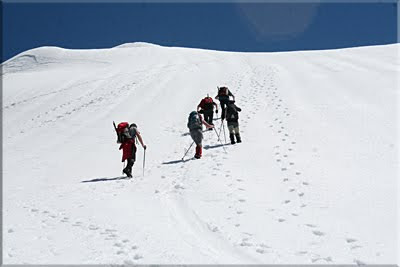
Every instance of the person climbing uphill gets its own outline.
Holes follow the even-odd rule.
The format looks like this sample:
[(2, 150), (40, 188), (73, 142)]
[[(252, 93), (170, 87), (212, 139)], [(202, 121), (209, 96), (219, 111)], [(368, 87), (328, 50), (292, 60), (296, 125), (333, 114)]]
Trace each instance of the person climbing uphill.
[(209, 124), (214, 126), (213, 121), (214, 105), (216, 108), (215, 114), (216, 113), (217, 115), (218, 111), (218, 106), (208, 94), (207, 95), (207, 96), (201, 100), (200, 104), (197, 107), (197, 112), (204, 114), (204, 120)]
[[(216, 97), (215, 98), (219, 100), (221, 108), (221, 113), (222, 115), (225, 111), (225, 107), (229, 104), (230, 97), (229, 99), (230, 95), (234, 101), (235, 99), (235, 97), (234, 96), (226, 86), (221, 86), (223, 87), (218, 87), (218, 93)], [(224, 120), (224, 117), (223, 119), (221, 115), (221, 120)]]
[(191, 137), (196, 145), (196, 152), (194, 157), (198, 159), (200, 159), (202, 155), (202, 140), (203, 138), (202, 125), (205, 125), (207, 129), (212, 129), (215, 127), (214, 126), (206, 122), (198, 112), (194, 111), (193, 111), (189, 114), (187, 126), (189, 129)]
[(235, 101), (230, 99), (226, 108), (226, 112), (221, 114), (221, 119), (226, 118), (228, 128), (230, 136), (231, 144), (235, 144), (235, 136), (237, 144), (242, 142), (239, 130), (239, 121), (238, 123), (239, 116), (238, 111), (239, 113), (242, 109), (235, 105)]
[(136, 137), (142, 146), (145, 151), (147, 147), (144, 143), (141, 135), (137, 128), (137, 125), (133, 123), (129, 125), (129, 122), (120, 122), (116, 128), (118, 138), (117, 142), (121, 144), (118, 150), (122, 150), (122, 162), (127, 161), (127, 166), (123, 169), (123, 173), (127, 175), (128, 177), (132, 178), (132, 168), (136, 159), (136, 154), (137, 148), (135, 143)]

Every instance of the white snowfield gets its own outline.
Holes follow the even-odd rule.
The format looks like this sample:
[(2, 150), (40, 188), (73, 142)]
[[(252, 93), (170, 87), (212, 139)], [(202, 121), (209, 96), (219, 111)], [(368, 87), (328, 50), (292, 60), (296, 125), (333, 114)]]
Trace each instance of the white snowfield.
[[(69, 50), (52, 47), (43, 47), (27, 51), (3, 63), (3, 262), (9, 264), (228, 264), (397, 264), (399, 255), (398, 202), (398, 144), (399, 44), (323, 51), (268, 53), (240, 53), (169, 47), (135, 42), (110, 49), (90, 50)], [(195, 152), (193, 146), (185, 161), (180, 160), (192, 141), (186, 126), (188, 115), (208, 93), (214, 98), (220, 85), (227, 85), (235, 96), (237, 105), (242, 109), (239, 121), (243, 143), (221, 146), (214, 131), (204, 132), (202, 160), (191, 160)], [(144, 149), (139, 145), (132, 180), (120, 175), (123, 166), (112, 121), (136, 123), (147, 147), (144, 177), (142, 168)], [(215, 120), (216, 130), (220, 129), (220, 120)]]

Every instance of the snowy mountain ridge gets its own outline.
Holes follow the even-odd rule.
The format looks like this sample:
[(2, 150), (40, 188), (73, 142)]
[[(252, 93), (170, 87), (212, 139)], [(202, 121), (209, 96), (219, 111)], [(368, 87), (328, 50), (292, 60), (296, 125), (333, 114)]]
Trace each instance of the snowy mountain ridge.
[[(220, 264), (283, 264), (394, 264), (398, 262), (398, 159), (397, 109), (399, 64), (399, 44), (334, 50), (269, 53), (240, 53), (160, 46), (146, 43), (130, 43), (108, 49), (72, 50), (53, 47), (44, 47), (26, 51), (3, 63), (3, 212), (4, 263), (57, 264), (193, 264), (197, 263)], [(215, 96), (219, 85), (227, 85), (235, 96), (238, 106), (242, 108), (239, 121), (243, 143), (221, 147), (214, 131), (204, 132), (204, 157), (199, 160), (180, 160), (191, 142), (186, 126), (188, 115), (206, 95)], [(122, 165), (112, 121), (136, 122), (147, 146), (145, 171), (142, 177), (144, 152), (139, 145), (133, 180), (121, 176)], [(215, 120), (216, 128), (220, 129), (221, 121)]]

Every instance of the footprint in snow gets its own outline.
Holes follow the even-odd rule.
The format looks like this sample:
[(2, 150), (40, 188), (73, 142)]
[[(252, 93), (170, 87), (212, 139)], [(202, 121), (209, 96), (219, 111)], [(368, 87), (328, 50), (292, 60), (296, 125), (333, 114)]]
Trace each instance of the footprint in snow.
[(324, 236), (325, 234), (326, 233), (316, 230), (312, 231), (313, 234), (317, 236)]
[(88, 229), (91, 230), (97, 230), (100, 228), (94, 225), (89, 225)]
[(135, 254), (134, 259), (137, 260), (141, 259), (144, 257), (140, 254)]
[(346, 238), (346, 242), (349, 243), (353, 243), (357, 241), (356, 239), (350, 238)]
[(318, 226), (311, 224), (305, 224), (305, 226), (312, 228), (316, 228)]
[(78, 221), (75, 222), (71, 225), (77, 227), (79, 226), (82, 226), (82, 222)]
[(357, 259), (355, 259), (352, 261), (358, 265), (356, 266), (366, 266), (366, 263), (363, 262)]

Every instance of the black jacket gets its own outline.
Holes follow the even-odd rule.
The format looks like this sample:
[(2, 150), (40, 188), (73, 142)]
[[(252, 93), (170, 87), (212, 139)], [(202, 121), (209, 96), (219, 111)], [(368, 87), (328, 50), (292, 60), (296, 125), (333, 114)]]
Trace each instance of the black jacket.
[(222, 119), (225, 119), (226, 117), (227, 122), (238, 122), (239, 116), (238, 112), (242, 111), (241, 110), (241, 108), (237, 107), (234, 103), (230, 103), (229, 105), (228, 103), (226, 110), (225, 108), (225, 113), (227, 114), (222, 114)]

